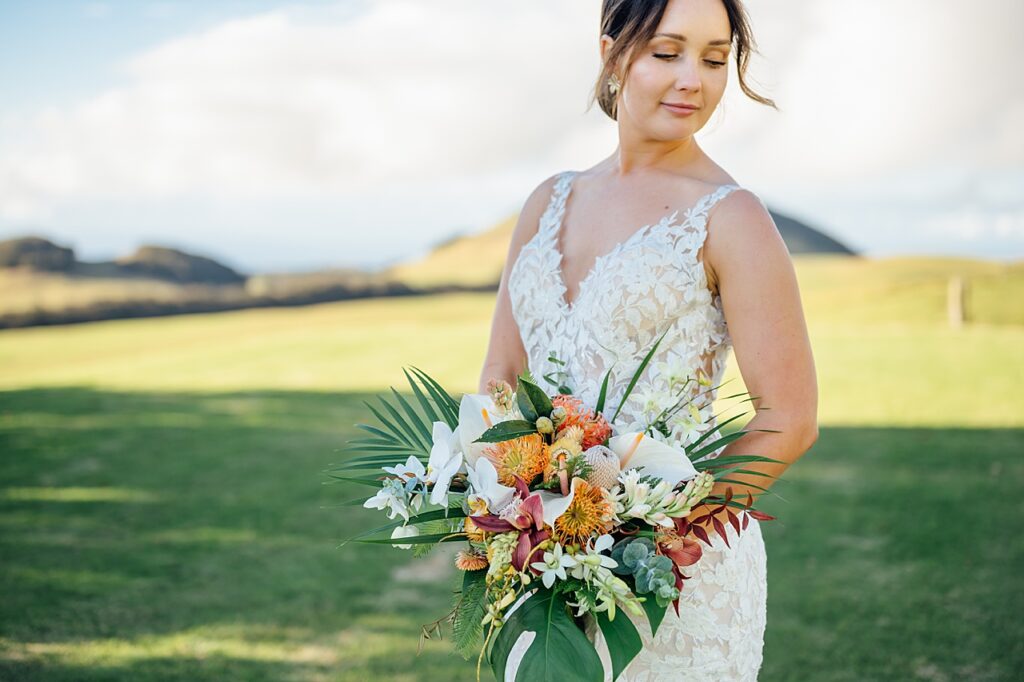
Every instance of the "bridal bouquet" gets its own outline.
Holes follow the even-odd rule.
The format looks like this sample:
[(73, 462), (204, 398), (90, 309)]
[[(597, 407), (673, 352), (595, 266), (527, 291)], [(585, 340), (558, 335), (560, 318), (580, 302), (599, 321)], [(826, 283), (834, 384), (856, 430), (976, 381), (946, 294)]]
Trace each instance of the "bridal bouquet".
[[(728, 476), (733, 472), (768, 476), (743, 467), (751, 461), (778, 461), (753, 454), (699, 460), (746, 433), (741, 431), (709, 441), (711, 434), (742, 414), (725, 421), (683, 448), (664, 441), (667, 411), (646, 430), (619, 433), (603, 411), (610, 373), (605, 375), (597, 405), (587, 405), (558, 381), (558, 394), (548, 395), (526, 369), (512, 388), (506, 381), (490, 380), (485, 394), (465, 394), (459, 403), (425, 373), (414, 367), (415, 379), (404, 369), (415, 399), (408, 400), (392, 388), (394, 403), (381, 399), (382, 410), (366, 403), (380, 425), (357, 424), (369, 437), (350, 441), (346, 450), (360, 455), (333, 469), (332, 478), (375, 488), (375, 494), (349, 502), (385, 511), (392, 522), (350, 539), (425, 551), (442, 542), (463, 542), (454, 562), (462, 574), (462, 586), (452, 612), (423, 630), (426, 638), (445, 621), (451, 623), (455, 647), (466, 657), (477, 656), (477, 676), (485, 657), (498, 680), (603, 680), (602, 662), (586, 633), (584, 617), (595, 619), (607, 643), (615, 678), (641, 649), (641, 638), (630, 619), (616, 614), (621, 610), (647, 619), (655, 633), (670, 605), (677, 609), (686, 568), (698, 563), (712, 531), (728, 542), (725, 524), (714, 515), (723, 510), (738, 534), (749, 525), (748, 514), (763, 521), (774, 518), (753, 509), (750, 493), (745, 504), (733, 499), (731, 486), (724, 497), (710, 495), (715, 482), (739, 483)], [(658, 339), (635, 373), (620, 403), (620, 410), (662, 339)], [(719, 505), (710, 513), (691, 519), (691, 510), (700, 505)], [(711, 384), (700, 371), (696, 379), (702, 387)], [(390, 530), (389, 537), (370, 537)], [(700, 412), (687, 403), (694, 418)]]

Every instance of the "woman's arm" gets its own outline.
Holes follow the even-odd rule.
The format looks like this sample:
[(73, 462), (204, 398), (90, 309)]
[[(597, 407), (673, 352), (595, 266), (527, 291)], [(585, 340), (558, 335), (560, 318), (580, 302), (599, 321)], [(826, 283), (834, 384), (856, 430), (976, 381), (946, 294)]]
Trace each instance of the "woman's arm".
[(515, 378), (526, 364), (527, 354), (523, 346), (518, 328), (514, 320), (508, 288), (508, 275), (522, 247), (537, 232), (540, 218), (548, 205), (557, 174), (543, 181), (528, 197), (520, 213), (512, 235), (503, 271), (500, 279), (495, 308), (491, 324), (490, 339), (479, 381), (478, 392), (485, 393), (487, 381), (492, 378), (503, 379), (515, 387)]
[[(813, 445), (818, 436), (817, 414), (818, 396), (816, 373), (794, 267), (787, 248), (770, 214), (757, 196), (746, 190), (738, 190), (722, 201), (713, 213), (714, 220), (709, 222), (704, 255), (715, 276), (738, 366), (756, 412), (744, 429), (774, 429), (782, 433), (749, 433), (725, 447), (721, 456), (748, 454), (761, 455), (781, 460), (781, 464), (754, 462), (743, 467), (768, 474), (776, 478), (732, 473), (729, 478), (767, 488)], [(756, 498), (762, 491), (745, 485), (717, 483), (711, 494), (724, 496), (726, 487), (731, 486), (738, 501), (745, 501), (748, 491)], [(709, 509), (699, 507), (694, 518)], [(725, 522), (727, 516), (723, 512), (718, 517)]]

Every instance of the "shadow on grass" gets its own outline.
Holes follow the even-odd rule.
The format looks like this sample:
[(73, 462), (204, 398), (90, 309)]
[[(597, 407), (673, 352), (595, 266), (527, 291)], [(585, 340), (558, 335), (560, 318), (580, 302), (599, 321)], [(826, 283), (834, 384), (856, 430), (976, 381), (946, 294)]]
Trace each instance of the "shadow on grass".
[[(4, 679), (89, 680), (107, 679), (428, 680), (475, 679), (474, 664), (451, 652), (446, 641), (430, 642), (416, 658), (419, 627), (447, 613), (456, 576), (446, 556), (412, 560), (407, 552), (355, 544), (337, 550), (338, 540), (382, 522), (380, 513), (353, 507), (327, 508), (361, 493), (351, 486), (324, 486), (322, 473), (369, 414), (362, 402), (368, 395), (268, 391), (218, 394), (121, 393), (70, 388), (0, 392), (0, 673)], [(1024, 430), (823, 428), (817, 445), (774, 486), (758, 507), (780, 518), (762, 524), (769, 557), (769, 612), (762, 680), (941, 679), (1009, 679), (1024, 663), (1024, 629), (1021, 625), (1024, 511), (1017, 498), (1024, 475)], [(395, 571), (412, 561), (422, 568), (416, 573)]]

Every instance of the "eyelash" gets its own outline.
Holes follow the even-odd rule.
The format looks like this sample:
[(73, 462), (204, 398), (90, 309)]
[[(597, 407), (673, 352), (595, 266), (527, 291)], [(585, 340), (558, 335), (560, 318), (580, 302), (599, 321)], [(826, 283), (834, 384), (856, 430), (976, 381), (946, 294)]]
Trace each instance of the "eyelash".
[[(713, 68), (719, 68), (726, 65), (726, 62), (722, 62), (711, 60), (703, 60), (707, 63)], [(657, 58), (662, 59), (667, 61), (678, 56), (679, 55), (667, 54), (663, 54), (655, 53), (653, 56)]]

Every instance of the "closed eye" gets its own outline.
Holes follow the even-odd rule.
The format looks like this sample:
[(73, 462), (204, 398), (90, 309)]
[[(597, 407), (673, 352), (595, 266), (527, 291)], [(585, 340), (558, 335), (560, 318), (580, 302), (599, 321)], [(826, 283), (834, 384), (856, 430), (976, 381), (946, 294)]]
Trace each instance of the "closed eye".
[[(675, 54), (664, 54), (654, 53), (654, 57), (668, 61), (680, 56)], [(707, 64), (713, 68), (719, 68), (726, 65), (726, 62), (711, 60), (704, 60)]]

